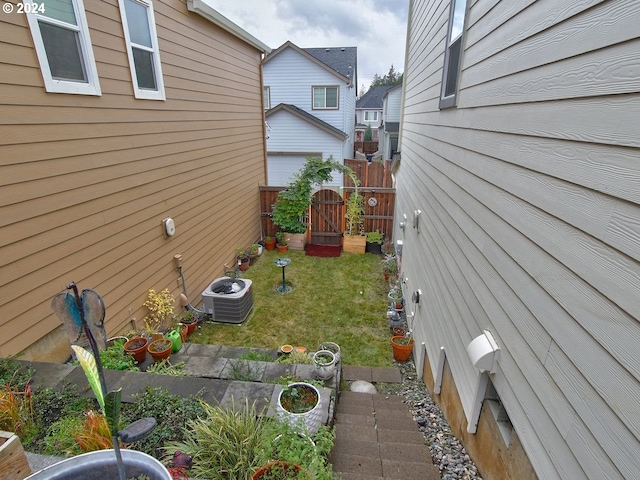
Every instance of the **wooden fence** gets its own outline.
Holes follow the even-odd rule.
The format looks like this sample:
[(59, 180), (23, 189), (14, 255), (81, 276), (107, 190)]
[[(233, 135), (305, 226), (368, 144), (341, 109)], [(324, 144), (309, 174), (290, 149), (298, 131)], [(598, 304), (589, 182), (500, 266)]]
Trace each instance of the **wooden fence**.
[[(390, 170), (389, 172), (390, 160), (382, 163), (353, 159), (344, 159), (345, 165), (352, 168), (361, 182), (359, 192), (365, 197), (364, 231), (369, 232), (378, 230), (388, 236), (392, 234), (395, 200), (395, 189), (389, 188), (392, 184)], [(262, 186), (260, 190), (260, 202), (262, 229), (263, 236), (275, 236), (279, 228), (272, 222), (272, 207), (276, 200), (279, 191), (286, 187), (276, 187)], [(345, 176), (343, 182), (342, 197), (346, 201), (355, 188), (350, 178)]]
[(355, 141), (354, 144), (354, 150), (366, 154), (372, 154), (378, 151), (378, 141)]

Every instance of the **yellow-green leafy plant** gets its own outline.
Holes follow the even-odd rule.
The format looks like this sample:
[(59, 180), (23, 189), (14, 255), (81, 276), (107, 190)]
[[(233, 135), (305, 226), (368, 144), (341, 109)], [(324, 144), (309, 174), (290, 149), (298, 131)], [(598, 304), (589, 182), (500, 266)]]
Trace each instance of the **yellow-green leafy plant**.
[(142, 305), (148, 309), (148, 313), (144, 320), (145, 326), (148, 332), (157, 331), (161, 329), (170, 327), (171, 322), (175, 320), (174, 307), (174, 299), (169, 289), (165, 289), (157, 293), (154, 289), (149, 289), (147, 300)]

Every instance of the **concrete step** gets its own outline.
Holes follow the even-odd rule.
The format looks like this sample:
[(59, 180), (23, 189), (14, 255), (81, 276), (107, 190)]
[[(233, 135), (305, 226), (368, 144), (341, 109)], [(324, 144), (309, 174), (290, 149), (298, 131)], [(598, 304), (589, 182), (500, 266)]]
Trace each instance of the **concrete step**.
[(362, 475), (354, 473), (338, 473), (338, 478), (342, 480), (386, 480), (382, 477), (365, 475)]
[(366, 476), (367, 478), (378, 477), (382, 477), (383, 473), (382, 462), (380, 458), (374, 458), (343, 453), (339, 453), (334, 449), (328, 461), (333, 465), (333, 469), (335, 472), (346, 473), (352, 473)]
[(407, 462), (401, 457), (397, 460), (382, 460), (382, 466), (383, 476), (385, 480), (412, 480), (416, 479), (425, 480), (441, 480), (440, 474), (437, 468), (431, 464)]

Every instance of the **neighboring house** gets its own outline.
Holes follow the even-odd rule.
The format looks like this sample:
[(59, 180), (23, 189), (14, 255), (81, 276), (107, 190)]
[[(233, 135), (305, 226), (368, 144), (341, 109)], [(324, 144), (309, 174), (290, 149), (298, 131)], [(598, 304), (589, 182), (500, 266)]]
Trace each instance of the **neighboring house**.
[(377, 86), (370, 89), (360, 98), (356, 101), (356, 141), (360, 142), (364, 141), (364, 134), (368, 126), (372, 128), (372, 141), (378, 141), (378, 129), (382, 123), (383, 115), (383, 98), (385, 94), (391, 87), (389, 86)]
[[(199, 303), (201, 293), (235, 256), (236, 245), (248, 245), (260, 237), (259, 185), (265, 182), (264, 112), (262, 108), (261, 60), (268, 47), (218, 14), (204, 0), (93, 0), (60, 0), (55, 10), (48, 1), (38, 14), (6, 13), (1, 16), (0, 86), (2, 118), (0, 145), (0, 326), (0, 357), (23, 353), (26, 360), (66, 361), (70, 354), (69, 343), (59, 321), (51, 312), (51, 298), (73, 281), (81, 288), (94, 288), (105, 300), (107, 335), (118, 334), (136, 324), (141, 327), (147, 290), (169, 288), (175, 297), (183, 290), (174, 255), (181, 254), (191, 302)], [(175, 220), (175, 234), (167, 237), (162, 223), (167, 216)]]
[[(266, 57), (263, 63), (264, 103), (266, 109), (268, 162), (267, 169), (268, 185), (281, 186), (288, 184), (293, 174), (299, 171), (308, 156), (332, 157), (340, 162), (353, 156), (355, 107), (357, 76), (356, 72), (357, 52), (356, 47), (300, 48), (291, 42), (287, 42)], [(332, 185), (341, 185), (342, 180), (337, 174)]]
[[(636, 0), (618, 0), (613, 2), (457, 0), (412, 0), (410, 7), (404, 81), (401, 159), (395, 172), (397, 192), (395, 240), (403, 240), (402, 271), (409, 323), (414, 328), (416, 368), (486, 479), (640, 479), (640, 205), (640, 56), (640, 3)], [(399, 227), (407, 215), (405, 230)]]
[(400, 84), (388, 89), (384, 94), (383, 99), (383, 108), (382, 123), (379, 128), (379, 143), (378, 150), (381, 154), (383, 160), (390, 160), (398, 150), (399, 131), (401, 115), (402, 85)]

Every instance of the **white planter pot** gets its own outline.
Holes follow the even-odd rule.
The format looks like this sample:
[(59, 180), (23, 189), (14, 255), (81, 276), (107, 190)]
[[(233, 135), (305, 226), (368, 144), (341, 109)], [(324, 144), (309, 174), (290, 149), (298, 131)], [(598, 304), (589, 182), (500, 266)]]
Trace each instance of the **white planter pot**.
[(327, 350), (331, 351), (334, 355), (335, 356), (336, 364), (338, 364), (341, 360), (341, 350), (339, 345), (333, 342), (322, 342), (320, 346), (320, 350)]
[[(314, 362), (316, 375), (319, 379), (326, 380), (330, 379), (335, 375), (336, 369), (336, 358), (332, 351), (326, 350), (320, 350), (313, 355)], [(331, 360), (329, 363), (321, 362), (320, 359), (325, 359), (330, 356)]]
[(286, 388), (289, 389), (293, 387), (304, 386), (311, 388), (315, 393), (318, 400), (316, 405), (310, 411), (303, 413), (291, 413), (283, 408), (281, 401), (284, 389), (279, 393), (276, 409), (278, 417), (285, 421), (290, 425), (296, 428), (303, 430), (308, 436), (313, 437), (318, 431), (322, 423), (323, 414), (322, 409), (322, 400), (319, 390), (313, 385), (303, 382), (289, 384)]
[[(102, 480), (119, 478), (114, 449), (108, 449), (91, 452), (72, 457), (50, 466), (30, 476), (25, 480)], [(133, 478), (142, 475), (146, 475), (152, 480), (172, 480), (172, 476), (164, 466), (156, 459), (145, 453), (133, 450), (121, 449), (121, 452), (127, 478)]]

